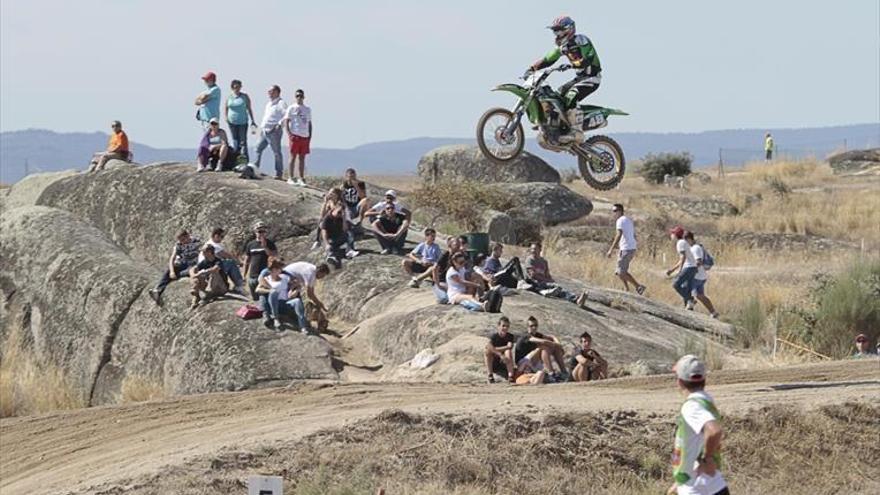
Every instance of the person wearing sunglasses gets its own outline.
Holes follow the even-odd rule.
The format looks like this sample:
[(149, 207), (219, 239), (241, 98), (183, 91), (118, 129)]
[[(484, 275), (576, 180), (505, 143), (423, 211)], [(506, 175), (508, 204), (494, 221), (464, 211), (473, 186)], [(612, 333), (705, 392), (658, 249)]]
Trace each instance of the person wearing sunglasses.
[(209, 128), (204, 135), (200, 143), (198, 154), (198, 163), (197, 172), (203, 172), (207, 170), (222, 170), (229, 150), (228, 141), (226, 133), (219, 125), (219, 119), (215, 117), (209, 121)]
[(397, 211), (395, 204), (389, 202), (385, 204), (380, 217), (373, 222), (376, 237), (382, 249), (381, 254), (403, 254), (403, 247), (405, 242), (409, 224), (409, 220), (404, 214)]
[(99, 152), (94, 155), (88, 171), (93, 172), (103, 170), (107, 162), (112, 159), (129, 161), (129, 142), (126, 134), (122, 129), (122, 124), (119, 120), (111, 122), (111, 129), (112, 131), (106, 152)]

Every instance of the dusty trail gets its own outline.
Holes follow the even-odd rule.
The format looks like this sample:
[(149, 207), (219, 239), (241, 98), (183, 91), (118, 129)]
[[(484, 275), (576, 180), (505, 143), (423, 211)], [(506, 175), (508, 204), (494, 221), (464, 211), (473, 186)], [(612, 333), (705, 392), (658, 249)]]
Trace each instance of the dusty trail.
[[(477, 414), (492, 411), (509, 411), (515, 414), (539, 414), (544, 412), (597, 411), (626, 409), (670, 415), (681, 399), (672, 387), (671, 375), (612, 380), (586, 385), (574, 384), (513, 388), (506, 385), (382, 384), (296, 384), (286, 388), (192, 396), (135, 405), (102, 407), (0, 421), (0, 493), (89, 493), (101, 485), (152, 473), (167, 465), (178, 465), (195, 456), (213, 453), (229, 448), (247, 448), (298, 438), (323, 428), (335, 427), (374, 415), (390, 407), (421, 413)], [(723, 371), (712, 374), (711, 389), (723, 410), (732, 412), (781, 403), (811, 408), (851, 400), (880, 401), (880, 362), (874, 360), (826, 363), (749, 371)]]

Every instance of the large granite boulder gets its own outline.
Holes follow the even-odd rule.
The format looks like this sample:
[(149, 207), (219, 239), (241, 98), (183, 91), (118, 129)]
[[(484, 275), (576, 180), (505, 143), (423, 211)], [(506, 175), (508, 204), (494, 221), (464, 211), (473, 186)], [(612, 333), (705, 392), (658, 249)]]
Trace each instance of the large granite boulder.
[(5, 316), (0, 338), (18, 330), (40, 359), (60, 367), (85, 404), (115, 402), (127, 378), (157, 385), (170, 395), (247, 388), (269, 381), (308, 378), (336, 378), (329, 345), (321, 339), (288, 332), (281, 334), (265, 329), (258, 320), (245, 321), (233, 316), (242, 301), (233, 299), (216, 301), (194, 310), (188, 309), (188, 284), (184, 281), (172, 283), (165, 294), (163, 307), (157, 307), (144, 290), (156, 282), (161, 271), (127, 255), (103, 233), (67, 212), (40, 206), (27, 206), (4, 211), (0, 231), (0, 248), (4, 253), (0, 274)]
[(560, 183), (560, 176), (558, 171), (537, 156), (525, 151), (517, 158), (508, 163), (498, 164), (486, 158), (476, 146), (462, 145), (450, 145), (437, 148), (425, 154), (418, 163), (418, 174), (425, 182), (434, 182), (442, 180), (472, 180), (487, 183), (512, 182), (516, 183), (533, 182), (543, 182)]
[(697, 218), (711, 217), (734, 216), (740, 213), (739, 209), (734, 205), (725, 199), (720, 197), (709, 197), (703, 198), (687, 196), (652, 196), (651, 199), (660, 210), (668, 214), (675, 215), (682, 213)]
[(36, 200), (37, 204), (56, 207), (72, 212), (76, 217), (91, 223), (106, 234), (126, 252), (159, 266), (165, 265), (177, 231), (184, 227), (204, 241), (215, 227), (224, 227), (227, 231), (226, 247), (241, 253), (255, 222), (261, 220), (269, 225), (271, 236), (279, 239), (308, 234), (317, 224), (324, 192), (313, 188), (293, 188), (285, 183), (271, 180), (241, 180), (233, 173), (195, 173), (192, 164), (167, 163), (140, 167), (129, 164), (92, 174), (79, 174), (54, 181), (46, 187)]
[(535, 221), (543, 225), (550, 226), (579, 219), (590, 214), (593, 208), (592, 203), (584, 197), (559, 184), (540, 182), (508, 184), (497, 184), (497, 188), (510, 197), (516, 206), (506, 212), (515, 219), (519, 219)]
[(880, 169), (880, 148), (872, 148), (874, 149), (856, 150), (841, 153), (831, 156), (828, 160), (835, 174), (846, 173), (858, 173), (873, 169)]

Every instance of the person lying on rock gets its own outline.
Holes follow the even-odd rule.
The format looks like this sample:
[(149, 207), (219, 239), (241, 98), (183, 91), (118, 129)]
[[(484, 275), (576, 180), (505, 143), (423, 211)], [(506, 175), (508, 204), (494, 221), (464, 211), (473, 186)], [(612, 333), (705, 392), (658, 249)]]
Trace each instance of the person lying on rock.
[[(534, 316), (530, 316), (527, 321), (527, 334), (519, 338), (516, 343), (514, 355), (517, 365), (517, 370), (521, 373), (544, 371), (551, 374), (555, 381), (568, 381), (569, 376), (564, 359), (564, 352), (561, 342), (554, 336), (538, 332), (538, 321)], [(554, 372), (554, 363), (557, 368)]]
[(464, 253), (459, 252), (452, 255), (451, 264), (446, 273), (447, 294), (448, 304), (457, 304), (462, 306), (471, 311), (485, 311), (489, 302), (480, 302), (477, 296), (468, 293), (468, 289), (479, 290), (480, 287), (478, 283), (470, 281), (466, 278), (465, 256)]
[(168, 264), (168, 268), (163, 275), (156, 287), (149, 290), (149, 295), (157, 305), (161, 304), (161, 298), (162, 294), (170, 282), (177, 279), (188, 275), (188, 270), (198, 262), (198, 257), (202, 243), (200, 239), (191, 236), (187, 230), (181, 230), (176, 237), (177, 241), (173, 248)]
[(515, 364), (513, 352), (514, 343), (516, 338), (513, 334), (509, 332), (510, 326), (510, 321), (507, 317), (503, 316), (499, 318), (496, 331), (489, 337), (489, 341), (486, 345), (484, 355), (485, 364), (488, 375), (488, 383), (495, 383), (495, 374), (506, 377), (509, 382), (513, 383), (515, 378)]
[(315, 292), (315, 286), (317, 281), (327, 276), (330, 272), (330, 268), (327, 263), (323, 263), (316, 265), (306, 262), (294, 262), (284, 267), (284, 273), (290, 276), (291, 292), (291, 297), (299, 300), (295, 308), (302, 308), (302, 311), (297, 311), (296, 314), (300, 330), (303, 334), (307, 335), (311, 333), (311, 326), (304, 309), (303, 298), (304, 295), (321, 310), (326, 314), (328, 311), (324, 303), (320, 300)]
[(580, 337), (580, 346), (576, 346), (572, 357), (569, 361), (569, 366), (571, 370), (571, 375), (574, 381), (581, 382), (603, 379), (607, 378), (608, 366), (607, 361), (596, 351), (591, 346), (592, 340), (591, 335), (587, 332), (583, 332)]
[(373, 222), (374, 233), (382, 249), (381, 254), (385, 255), (393, 253), (402, 255), (408, 229), (410, 221), (405, 214), (398, 212), (393, 203), (385, 203), (381, 216)]
[(209, 244), (202, 247), (202, 254), (203, 258), (194, 266), (189, 271), (189, 275), (191, 283), (191, 292), (192, 297), (191, 308), (196, 308), (199, 304), (201, 300), (201, 292), (204, 292), (206, 300), (212, 299), (223, 295), (228, 291), (227, 276), (223, 269), (222, 260), (215, 255), (215, 248)]
[(538, 293), (546, 297), (562, 298), (582, 306), (586, 299), (586, 291), (582, 293), (580, 297), (564, 289), (555, 282), (550, 272), (549, 265), (546, 259), (542, 257), (542, 245), (539, 241), (531, 244), (525, 266), (527, 278), (526, 283), (531, 286), (528, 290)]
[(520, 373), (515, 380), (515, 385), (540, 385), (546, 383), (552, 383), (551, 377), (543, 370), (535, 372)]
[(429, 227), (424, 230), (425, 241), (418, 244), (402, 261), (402, 266), (404, 270), (411, 278), (409, 286), (414, 288), (418, 288), (422, 280), (431, 277), (434, 267), (441, 257), (441, 248), (435, 243), (436, 235), (436, 231)]

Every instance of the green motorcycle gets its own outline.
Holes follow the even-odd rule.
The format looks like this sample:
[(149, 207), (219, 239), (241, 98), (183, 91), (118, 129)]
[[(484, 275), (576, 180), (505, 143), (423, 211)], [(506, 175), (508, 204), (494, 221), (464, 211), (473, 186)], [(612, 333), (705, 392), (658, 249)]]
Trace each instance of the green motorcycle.
[(540, 147), (557, 152), (568, 152), (577, 156), (581, 177), (592, 187), (599, 190), (608, 190), (617, 186), (624, 176), (625, 162), (623, 151), (616, 141), (604, 135), (594, 135), (586, 139), (583, 132), (596, 130), (607, 125), (607, 118), (611, 115), (629, 115), (620, 110), (590, 105), (580, 105), (574, 123), (565, 118), (566, 112), (563, 97), (550, 86), (542, 84), (553, 73), (570, 69), (571, 65), (562, 65), (557, 67), (535, 72), (525, 79), (525, 84), (503, 84), (496, 87), (492, 91), (507, 91), (517, 96), (520, 100), (512, 111), (502, 108), (493, 108), (484, 113), (477, 125), (477, 139), (480, 149), (485, 156), (496, 163), (506, 163), (518, 157), (524, 148), (524, 134), (521, 120), (524, 113), (538, 132), (536, 139)]

